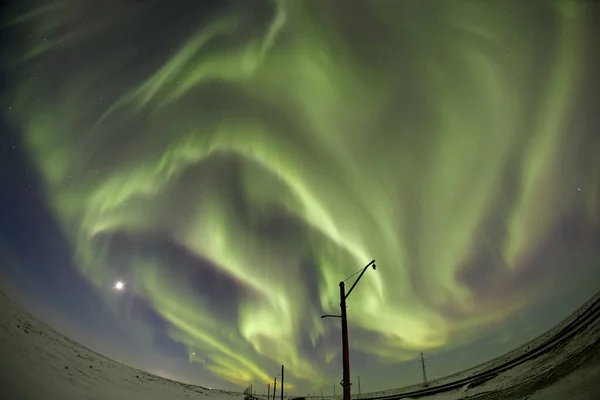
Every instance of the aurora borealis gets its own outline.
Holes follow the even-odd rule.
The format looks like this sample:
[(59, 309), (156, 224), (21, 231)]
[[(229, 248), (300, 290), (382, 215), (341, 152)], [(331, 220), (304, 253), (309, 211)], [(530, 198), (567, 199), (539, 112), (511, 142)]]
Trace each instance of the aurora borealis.
[[(359, 370), (368, 391), (418, 382), (417, 356), (422, 349), (445, 375), (501, 354), (499, 342), (513, 348), (559, 319), (536, 319), (534, 311), (549, 301), (591, 292), (600, 257), (600, 143), (586, 107), (592, 73), (591, 3), (564, 1), (425, 1), (259, 0), (176, 2), (110, 0), (58, 2), (16, 0), (3, 25), (10, 34), (1, 48), (9, 88), (3, 94), (3, 116), (17, 133), (31, 166), (39, 174), (46, 203), (68, 245), (73, 268), (116, 316), (139, 322), (128, 334), (164, 335), (185, 349), (186, 376), (209, 377), (241, 387), (270, 383), (282, 363), (287, 367), (286, 390), (301, 394), (339, 382), (341, 362), (338, 321), (320, 319), (321, 314), (339, 312), (339, 282), (376, 258), (378, 271), (368, 271), (348, 301), (353, 374)], [(117, 280), (126, 282), (121, 294), (112, 290)], [(563, 315), (585, 297), (564, 305)]]

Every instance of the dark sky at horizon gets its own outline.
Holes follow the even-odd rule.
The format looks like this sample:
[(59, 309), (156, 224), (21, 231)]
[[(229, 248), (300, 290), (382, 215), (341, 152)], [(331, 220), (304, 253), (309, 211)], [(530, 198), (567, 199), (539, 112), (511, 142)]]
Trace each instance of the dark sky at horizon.
[(3, 14), (0, 149), (0, 287), (54, 327), (108, 357), (163, 376), (211, 387), (232, 388), (266, 384), (286, 365), (286, 390), (291, 394), (340, 392), (341, 366), (339, 321), (319, 319), (320, 314), (339, 312), (338, 283), (375, 258), (378, 270), (367, 272), (348, 301), (352, 376), (360, 375), (363, 393), (420, 382), (419, 351), (425, 351), (431, 379), (462, 370), (511, 350), (560, 321), (600, 289), (600, 136), (598, 132), (598, 6), (594, 2), (350, 1), (234, 1), (174, 2), (124, 0), (55, 2), (17, 1)]

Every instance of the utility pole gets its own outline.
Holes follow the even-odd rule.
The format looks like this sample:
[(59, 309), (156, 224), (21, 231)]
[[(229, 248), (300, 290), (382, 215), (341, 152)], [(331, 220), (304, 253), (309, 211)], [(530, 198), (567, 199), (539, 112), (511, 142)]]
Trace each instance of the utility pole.
[(267, 399), (268, 400), (270, 400), (270, 383), (268, 383), (267, 386), (267, 396), (268, 394)]
[(360, 376), (358, 376), (358, 397), (360, 397), (361, 393), (360, 378)]
[(423, 355), (423, 351), (422, 350), (420, 354), (421, 358), (422, 369), (423, 381), (423, 385), (424, 387), (428, 387), (429, 385), (427, 379), (425, 363), (425, 360)]
[(281, 400), (284, 400), (284, 365), (282, 365), (281, 370)]
[(341, 301), (340, 305), (341, 309), (342, 341), (343, 365), (343, 378), (342, 382), (343, 390), (343, 400), (351, 400), (350, 384), (351, 386), (350, 377), (349, 352), (348, 335), (348, 330), (346, 306), (345, 284), (342, 280), (339, 285), (340, 287), (340, 295)]
[(275, 400), (276, 390), (277, 377), (275, 377), (274, 380), (273, 395), (273, 400)]
[(340, 292), (340, 301), (341, 315), (322, 315), (321, 318), (332, 317), (341, 318), (342, 332), (342, 344), (343, 366), (343, 379), (341, 383), (343, 387), (343, 400), (351, 400), (351, 390), (349, 357), (348, 328), (346, 306), (346, 300), (364, 274), (367, 269), (371, 266), (376, 270), (375, 260), (373, 260), (365, 266), (347, 293), (345, 291), (345, 285), (344, 281), (339, 282)]

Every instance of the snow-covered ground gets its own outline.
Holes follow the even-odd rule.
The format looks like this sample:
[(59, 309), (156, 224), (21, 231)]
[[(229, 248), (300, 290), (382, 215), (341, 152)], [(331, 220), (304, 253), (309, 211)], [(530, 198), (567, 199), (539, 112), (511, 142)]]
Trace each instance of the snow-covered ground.
[(587, 328), (574, 337), (558, 346), (551, 351), (516, 366), (479, 385), (470, 388), (466, 387), (460, 393), (456, 393), (454, 397), (442, 397), (446, 399), (493, 399), (562, 400), (600, 400), (600, 319), (596, 318)]
[[(501, 356), (487, 362), (466, 370), (460, 371), (454, 374), (445, 376), (429, 382), (431, 386), (439, 385), (455, 381), (469, 377), (494, 368), (508, 361), (513, 360), (540, 346), (557, 334), (566, 326), (588, 310), (591, 305), (600, 299), (600, 291), (570, 315), (552, 328), (532, 340), (513, 350)], [(418, 390), (422, 387), (421, 383), (411, 386), (363, 394), (362, 398), (385, 396), (411, 392)], [(341, 399), (341, 396), (337, 396), (334, 400)], [(435, 399), (432, 397), (427, 397), (427, 399)], [(599, 397), (594, 400), (600, 400), (600, 395)], [(328, 400), (328, 398), (323, 399)]]
[[(206, 398), (212, 400), (241, 400), (244, 396), (239, 393), (215, 390), (168, 380), (127, 366), (107, 358), (88, 349), (51, 328), (0, 292), (0, 399), (17, 400), (36, 399), (123, 399), (138, 400)], [(561, 400), (600, 400), (600, 318), (596, 318), (582, 332), (548, 352), (513, 367), (484, 382), (469, 384), (453, 391), (418, 398), (426, 400), (494, 399)], [(583, 306), (571, 316), (547, 333), (518, 349), (486, 364), (436, 381), (435, 385), (469, 377), (481, 371), (485, 371), (541, 345), (582, 312)], [(413, 387), (362, 395), (361, 398), (404, 393), (417, 389)]]
[(0, 399), (5, 400), (106, 400), (121, 400), (177, 400), (202, 398), (208, 400), (241, 400), (245, 397), (242, 394), (210, 389), (168, 380), (122, 364), (94, 352), (56, 331), (8, 298), (4, 293), (0, 292)]

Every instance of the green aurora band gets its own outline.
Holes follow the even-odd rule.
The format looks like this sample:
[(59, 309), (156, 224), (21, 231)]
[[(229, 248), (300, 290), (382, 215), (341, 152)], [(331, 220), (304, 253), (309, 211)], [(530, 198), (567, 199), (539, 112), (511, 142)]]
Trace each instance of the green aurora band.
[[(31, 4), (30, 11), (16, 16), (8, 24), (32, 35), (28, 45), (9, 52), (11, 65), (20, 72), (6, 117), (22, 130), (29, 154), (43, 176), (52, 207), (74, 249), (74, 260), (81, 273), (100, 289), (111, 286), (116, 278), (110, 260), (115, 235), (164, 235), (190, 253), (209, 262), (244, 288), (237, 298), (237, 318), (225, 319), (212, 309), (206, 294), (191, 289), (189, 271), (155, 253), (132, 248), (128, 257), (128, 290), (145, 299), (170, 325), (170, 337), (188, 347), (191, 361), (236, 384), (272, 381), (272, 365), (286, 364), (286, 391), (306, 380), (316, 385), (332, 381), (321, 366), (340, 362), (338, 341), (323, 347), (324, 337), (337, 337), (337, 324), (319, 319), (321, 312), (338, 312), (340, 282), (375, 257), (379, 269), (366, 275), (350, 300), (351, 345), (380, 361), (394, 363), (415, 359), (417, 352), (445, 350), (470, 343), (522, 310), (545, 289), (543, 280), (507, 293), (484, 296), (459, 277), (480, 248), (493, 248), (496, 259), (494, 291), (517, 275), (570, 204), (559, 185), (551, 184), (570, 162), (561, 151), (571, 138), (565, 128), (581, 83), (583, 9), (574, 2), (423, 2), (391, 1), (349, 2), (347, 14), (341, 1), (304, 1), (273, 1), (266, 17), (240, 2), (197, 26), (152, 67), (138, 73), (134, 63), (137, 36), (123, 37), (121, 45), (100, 45), (102, 36), (110, 27), (140, 24), (133, 11), (116, 12), (121, 3), (108, 0), (103, 8), (84, 2)], [(540, 14), (553, 21), (553, 28), (544, 32), (531, 28)], [(587, 219), (598, 219), (590, 181)], [(501, 233), (487, 231), (490, 221), (505, 228)], [(317, 355), (307, 355), (301, 343), (309, 341)]]

